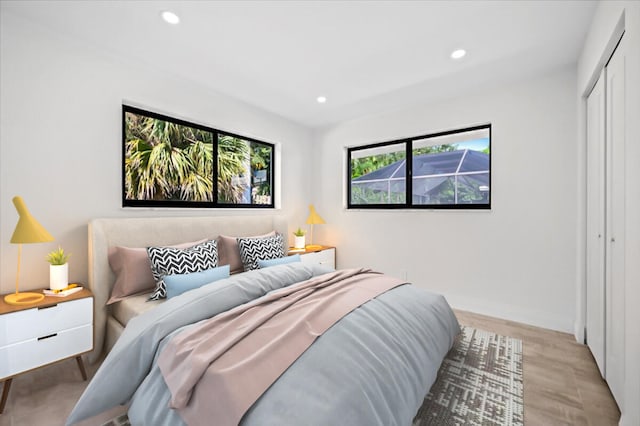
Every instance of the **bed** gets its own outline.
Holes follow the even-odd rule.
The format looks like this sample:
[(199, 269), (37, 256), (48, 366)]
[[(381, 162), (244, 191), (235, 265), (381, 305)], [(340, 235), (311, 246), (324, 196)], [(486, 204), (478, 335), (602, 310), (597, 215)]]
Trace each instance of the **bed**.
[[(366, 269), (328, 271), (322, 267), (295, 262), (237, 274), (162, 302), (142, 302), (142, 294), (124, 310), (121, 304), (106, 306), (114, 279), (107, 257), (109, 247), (115, 245), (138, 247), (165, 245), (204, 238), (216, 238), (219, 234), (243, 236), (263, 234), (273, 230), (287, 233), (286, 222), (278, 216), (127, 219), (98, 219), (91, 222), (89, 228), (90, 287), (96, 298), (95, 359), (103, 349), (110, 352), (66, 421), (73, 424), (117, 405), (127, 405), (132, 424), (167, 425), (228, 424), (259, 425), (304, 424), (405, 425), (410, 423), (435, 379), (440, 365), (459, 331), (458, 323), (444, 297)], [(221, 338), (202, 339), (200, 328), (227, 316), (246, 317), (247, 313), (233, 314), (237, 310), (271, 306), (263, 299), (296, 297), (311, 285), (322, 289), (327, 298), (333, 300), (338, 291), (328, 286), (357, 287), (369, 291), (383, 281), (385, 287), (354, 305), (330, 322), (320, 319), (324, 332), (310, 331), (313, 336), (307, 346), (298, 348), (290, 364), (274, 367), (291, 349), (285, 349), (286, 338), (274, 345), (270, 336), (244, 346), (258, 348), (248, 359), (256, 358), (261, 349), (270, 347), (280, 355), (256, 365), (233, 358), (233, 369), (224, 364), (214, 372), (212, 365), (203, 367), (202, 379), (179, 398), (175, 382), (195, 369), (194, 359), (168, 358), (172, 350), (189, 357), (193, 343), (179, 340), (188, 335), (202, 340), (194, 348), (212, 350)], [(220, 373), (232, 370), (241, 374), (230, 379), (219, 379)], [(254, 389), (264, 376), (274, 376), (259, 390)], [(225, 350), (241, 347), (245, 340), (234, 340)], [(203, 381), (220, 387), (207, 388)], [(302, 328), (309, 328), (306, 317)]]
[[(159, 303), (145, 303), (149, 295), (143, 294), (127, 301), (129, 306), (116, 305), (107, 306), (114, 283), (115, 277), (108, 260), (108, 249), (113, 246), (142, 247), (157, 245), (170, 245), (187, 241), (194, 241), (204, 238), (216, 238), (220, 235), (248, 236), (264, 234), (273, 230), (287, 234), (286, 220), (276, 215), (252, 216), (178, 217), (133, 218), (101, 218), (90, 220), (88, 227), (88, 258), (89, 270), (88, 285), (94, 295), (95, 317), (94, 350), (89, 357), (90, 362), (94, 362), (101, 358), (103, 351), (109, 351), (124, 329), (127, 319), (151, 308)], [(122, 314), (121, 319), (116, 319), (115, 315)]]

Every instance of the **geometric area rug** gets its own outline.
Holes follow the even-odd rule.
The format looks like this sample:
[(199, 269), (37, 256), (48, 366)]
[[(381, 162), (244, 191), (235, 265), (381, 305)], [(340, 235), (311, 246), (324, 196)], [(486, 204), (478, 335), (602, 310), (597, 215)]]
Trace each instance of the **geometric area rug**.
[(125, 413), (126, 414), (121, 414), (118, 416), (102, 424), (102, 426), (131, 426), (127, 414)]
[(523, 413), (522, 341), (517, 339), (467, 327), (462, 327), (462, 331), (453, 347), (447, 355), (438, 373), (438, 377), (413, 421), (413, 426), (485, 425), (498, 426), (507, 425), (520, 426), (524, 424)]
[[(523, 426), (523, 393), (522, 344), (521, 340), (469, 327), (461, 326), (462, 330), (440, 367), (436, 381), (424, 401), (413, 421), (412, 426)], [(129, 420), (126, 413), (102, 424), (102, 426), (129, 426)]]

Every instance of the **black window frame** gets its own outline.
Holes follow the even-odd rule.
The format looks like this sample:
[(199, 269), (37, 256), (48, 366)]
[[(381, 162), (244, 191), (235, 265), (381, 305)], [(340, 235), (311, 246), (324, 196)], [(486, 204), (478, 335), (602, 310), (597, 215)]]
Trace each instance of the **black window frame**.
[[(347, 182), (346, 180), (347, 209), (351, 210), (372, 209), (383, 209), (387, 210), (402, 209), (437, 210), (491, 210), (492, 206), (492, 151), (491, 147), (492, 141), (492, 125), (490, 123), (474, 126), (426, 134), (413, 137), (392, 140), (347, 148)], [(469, 203), (453, 204), (413, 204), (413, 142), (420, 140), (485, 129), (489, 131), (489, 183), (488, 202), (480, 204)], [(406, 155), (405, 192), (405, 203), (398, 203), (356, 204), (352, 203), (352, 152), (393, 145), (397, 144), (405, 144)]]
[[(122, 143), (121, 148), (122, 174), (121, 179), (122, 207), (157, 208), (224, 208), (275, 209), (276, 190), (275, 185), (275, 173), (277, 164), (276, 151), (276, 144), (235, 133), (191, 122), (129, 105), (122, 104)], [(131, 113), (169, 122), (211, 133), (213, 146), (213, 176), (212, 201), (159, 200), (135, 200), (126, 198), (126, 113)], [(271, 191), (271, 202), (267, 204), (239, 204), (218, 202), (218, 145), (219, 135), (231, 136), (248, 142), (252, 142), (271, 147), (270, 169), (268, 173), (268, 179)]]

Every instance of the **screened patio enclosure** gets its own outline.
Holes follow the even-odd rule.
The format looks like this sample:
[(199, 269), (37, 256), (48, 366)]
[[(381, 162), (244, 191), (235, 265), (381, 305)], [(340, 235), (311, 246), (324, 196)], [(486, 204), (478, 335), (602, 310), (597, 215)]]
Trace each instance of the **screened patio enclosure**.
[[(490, 165), (489, 154), (469, 149), (418, 155), (413, 155), (412, 172), (412, 204), (472, 204), (487, 203), (490, 189), (490, 181), (489, 177)], [(407, 165), (406, 158), (351, 180), (351, 202), (355, 204), (394, 204), (405, 203)]]

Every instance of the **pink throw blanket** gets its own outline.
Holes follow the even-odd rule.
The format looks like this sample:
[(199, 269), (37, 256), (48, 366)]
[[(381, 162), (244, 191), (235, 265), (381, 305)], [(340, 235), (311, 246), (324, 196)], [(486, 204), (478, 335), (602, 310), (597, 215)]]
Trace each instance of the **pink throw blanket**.
[(184, 421), (191, 426), (202, 425), (237, 425), (244, 414), (262, 394), (317, 338), (345, 315), (375, 297), (406, 282), (364, 269), (352, 269), (326, 274), (273, 292), (204, 321), (172, 338), (160, 355), (158, 363), (172, 396), (170, 406), (178, 411)]

